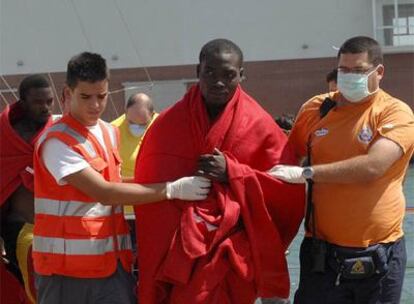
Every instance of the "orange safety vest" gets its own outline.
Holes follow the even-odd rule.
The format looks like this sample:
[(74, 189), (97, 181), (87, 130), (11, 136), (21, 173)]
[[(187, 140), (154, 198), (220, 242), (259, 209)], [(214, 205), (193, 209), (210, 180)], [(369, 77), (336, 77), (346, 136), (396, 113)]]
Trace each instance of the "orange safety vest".
[(117, 260), (120, 260), (125, 270), (130, 272), (132, 264), (132, 246), (128, 226), (124, 218), (122, 206), (103, 205), (69, 184), (59, 185), (44, 165), (41, 156), (42, 145), (48, 138), (56, 138), (84, 157), (86, 161), (108, 181), (115, 182), (120, 182), (120, 159), (118, 151), (119, 139), (118, 129), (102, 121), (97, 122), (102, 131), (107, 153), (93, 134), (85, 127), (68, 114), (49, 128), (38, 141), (34, 155), (35, 187), (35, 220), (33, 246), (34, 269), (38, 274), (49, 275), (55, 274), (81, 278), (101, 278), (110, 276), (116, 271)]

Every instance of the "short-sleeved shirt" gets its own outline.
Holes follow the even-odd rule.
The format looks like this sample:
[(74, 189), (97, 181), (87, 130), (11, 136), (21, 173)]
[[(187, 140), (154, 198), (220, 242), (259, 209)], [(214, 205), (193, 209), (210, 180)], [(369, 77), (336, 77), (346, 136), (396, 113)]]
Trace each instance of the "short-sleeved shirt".
[[(63, 142), (56, 138), (49, 138), (44, 144), (42, 151), (42, 158), (46, 167), (59, 185), (63, 185), (67, 184), (64, 180), (65, 177), (78, 172), (90, 166), (88, 162), (81, 155), (70, 148)], [(102, 149), (106, 152), (102, 131), (98, 124), (93, 126), (87, 127), (90, 132), (96, 137), (101, 145)]]
[(408, 105), (381, 90), (368, 101), (361, 103), (347, 104), (343, 106), (333, 108), (324, 118), (320, 118), (319, 107), (327, 96), (334, 100), (340, 100), (340, 93), (334, 93), (316, 96), (303, 105), (290, 135), (289, 140), (300, 157), (307, 157), (307, 145), (310, 137), (311, 162), (313, 165), (331, 163), (366, 154), (373, 143), (380, 137), (388, 138), (400, 146), (404, 154), (379, 179), (365, 183), (338, 184), (334, 183), (314, 183), (313, 192), (313, 199), (315, 211), (316, 235), (329, 242), (343, 246), (362, 247), (378, 243), (389, 243), (403, 236), (402, 224), (405, 211), (405, 199), (402, 189), (402, 185), (407, 168), (414, 149), (414, 117), (412, 111)]

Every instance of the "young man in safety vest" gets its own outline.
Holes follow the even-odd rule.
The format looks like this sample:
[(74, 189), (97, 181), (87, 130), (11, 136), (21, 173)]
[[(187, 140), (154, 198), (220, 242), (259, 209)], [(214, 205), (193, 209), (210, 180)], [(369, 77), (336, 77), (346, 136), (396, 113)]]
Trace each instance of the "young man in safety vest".
[(134, 288), (134, 281), (130, 273), (132, 261), (131, 246), (128, 228), (119, 202), (130, 204), (149, 203), (167, 199), (202, 200), (206, 198), (210, 184), (208, 180), (198, 177), (185, 177), (173, 182), (148, 185), (122, 184), (120, 175), (119, 138), (116, 128), (99, 119), (107, 103), (109, 75), (105, 60), (99, 55), (85, 52), (73, 57), (68, 63), (66, 79), (65, 99), (70, 101), (70, 112), (57, 122), (39, 139), (34, 156), (35, 184), (35, 220), (33, 254), (35, 271), (39, 274), (38, 285), (38, 303), (136, 303)]

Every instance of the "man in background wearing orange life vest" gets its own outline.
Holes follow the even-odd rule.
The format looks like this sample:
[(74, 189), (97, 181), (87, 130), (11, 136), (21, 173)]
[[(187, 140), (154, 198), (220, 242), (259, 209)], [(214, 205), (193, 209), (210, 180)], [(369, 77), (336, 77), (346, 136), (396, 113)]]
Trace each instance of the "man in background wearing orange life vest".
[(208, 180), (200, 177), (185, 177), (172, 182), (148, 185), (128, 184), (121, 184), (118, 129), (99, 119), (105, 108), (107, 102), (109, 73), (104, 59), (98, 54), (85, 52), (73, 57), (68, 64), (66, 78), (65, 100), (70, 102), (70, 111), (48, 129), (39, 140), (34, 156), (35, 182), (35, 220), (33, 254), (35, 270), (38, 275), (38, 304), (67, 303), (91, 304), (98, 303), (136, 303), (134, 289), (135, 283), (130, 273), (132, 264), (131, 244), (128, 227), (125, 221), (120, 202), (127, 204), (137, 204), (150, 203), (166, 199), (201, 200), (205, 199), (208, 193), (210, 184)]

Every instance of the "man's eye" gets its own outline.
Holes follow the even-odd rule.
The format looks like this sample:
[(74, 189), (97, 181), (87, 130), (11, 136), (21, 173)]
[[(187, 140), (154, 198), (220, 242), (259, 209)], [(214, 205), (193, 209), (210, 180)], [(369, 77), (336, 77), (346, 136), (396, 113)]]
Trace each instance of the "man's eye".
[(226, 75), (227, 79), (231, 79), (235, 78), (236, 74), (234, 73), (227, 73)]

